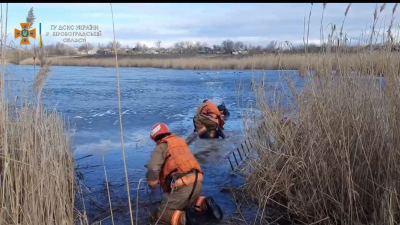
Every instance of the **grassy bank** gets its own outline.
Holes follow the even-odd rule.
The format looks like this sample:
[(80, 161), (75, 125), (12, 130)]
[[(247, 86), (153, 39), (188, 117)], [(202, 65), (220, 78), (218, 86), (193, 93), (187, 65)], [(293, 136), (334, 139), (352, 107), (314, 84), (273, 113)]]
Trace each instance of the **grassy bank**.
[[(285, 124), (280, 122), (286, 111), (276, 102), (271, 102), (265, 96), (264, 88), (258, 88), (256, 92), (258, 108), (263, 112), (261, 121), (251, 121), (265, 124), (261, 138), (249, 131), (257, 148), (260, 159), (250, 162), (253, 173), (247, 175), (245, 190), (251, 197), (259, 200), (260, 208), (272, 205), (281, 209), (283, 214), (292, 214), (296, 220), (308, 224), (321, 221), (325, 224), (368, 224), (396, 224), (400, 219), (400, 185), (399, 181), (400, 167), (398, 163), (400, 159), (400, 120), (398, 114), (400, 110), (400, 68), (398, 63), (387, 63), (384, 71), (385, 85), (379, 82), (375, 75), (365, 69), (364, 75), (350, 75), (350, 70), (342, 71), (344, 75), (333, 79), (330, 74), (321, 73), (319, 77), (313, 76), (306, 84), (304, 91), (300, 93), (293, 92), (296, 108), (290, 108), (292, 121)], [(349, 68), (352, 64), (350, 63), (343, 68)], [(280, 98), (290, 98), (281, 94)], [(365, 63), (365, 68), (369, 66)]]
[(84, 219), (75, 208), (75, 193), (74, 160), (70, 140), (70, 131), (67, 123), (62, 116), (58, 114), (56, 110), (49, 111), (43, 108), (41, 100), (42, 88), (47, 78), (48, 66), (41, 53), (38, 60), (43, 63), (41, 68), (35, 78), (33, 92), (27, 92), (28, 88), (21, 84), (21, 95), (17, 97), (4, 94), (13, 90), (9, 83), (5, 83), (4, 74), (4, 58), (2, 58), (2, 68), (0, 102), (0, 200), (1, 207), (0, 218), (1, 224), (87, 224)]
[(0, 202), (2, 206), (0, 219), (7, 224), (73, 224), (74, 206), (74, 176), (73, 159), (69, 139), (69, 131), (64, 129), (64, 120), (58, 116), (56, 111), (48, 113), (43, 110), (40, 105), (28, 106), (26, 102), (21, 101), (17, 103), (22, 106), (10, 108), (8, 103), (2, 102), (0, 108), (1, 144), (0, 151), (1, 163), (0, 167), (1, 181), (1, 191)]
[[(250, 129), (246, 131), (256, 147), (259, 158), (250, 162), (251, 173), (246, 174), (246, 182), (243, 189), (247, 196), (257, 200), (260, 209), (257, 216), (257, 223), (262, 224), (267, 220), (268, 208), (279, 209), (275, 217), (285, 217), (296, 224), (398, 224), (400, 220), (400, 168), (399, 164), (400, 156), (400, 66), (397, 55), (384, 51), (373, 55), (362, 55), (355, 57), (344, 54), (328, 55), (321, 54), (316, 62), (311, 56), (304, 56), (305, 68), (315, 68), (317, 76), (308, 75), (304, 89), (298, 93), (292, 87), (290, 94), (282, 92), (266, 92), (266, 87), (255, 84), (256, 108), (262, 111), (262, 116), (247, 123), (247, 128), (257, 124), (263, 124), (263, 135), (259, 136)], [(331, 72), (335, 66), (341, 76), (332, 76)], [(291, 105), (280, 105), (285, 100), (295, 102)], [(292, 80), (286, 79), (288, 86), (293, 87)], [(288, 120), (282, 120), (287, 113), (291, 114)], [(384, 76), (384, 81), (378, 75)]]
[(56, 111), (46, 112), (39, 103), (28, 102), (25, 97), (19, 101), (15, 102), (1, 100), (0, 109), (0, 135), (1, 139), (0, 146), (0, 163), (1, 191), (0, 202), (2, 206), (0, 219), (7, 224), (74, 224), (74, 163), (69, 138), (69, 130), (65, 129), (63, 118), (58, 115)]
[[(316, 69), (321, 65), (322, 61), (326, 61), (326, 65), (335, 70), (346, 62), (351, 61), (358, 62), (360, 58), (368, 62), (368, 68), (375, 70), (381, 70), (380, 66), (382, 62), (379, 53), (374, 53), (370, 54), (364, 53), (358, 54), (344, 54), (339, 57), (335, 54), (325, 54), (323, 58), (320, 54), (310, 54), (306, 57), (299, 54), (286, 54), (278, 56), (272, 55), (263, 55), (238, 58), (232, 57), (216, 58), (211, 58), (195, 57), (191, 56), (187, 58), (130, 58), (128, 57), (119, 59), (119, 67), (149, 67), (170, 69), (209, 69), (213, 70), (222, 69), (261, 69), (274, 70), (284, 68), (304, 71), (306, 69)], [(73, 66), (84, 66), (111, 67), (115, 66), (115, 57), (56, 57), (50, 59), (52, 65)], [(28, 65), (33, 65), (33, 59), (29, 58), (21, 62), (21, 64)], [(400, 60), (400, 53), (392, 53), (391, 60)], [(358, 70), (361, 65), (357, 64), (352, 64), (354, 70)]]
[[(345, 54), (340, 51), (334, 54), (320, 54), (317, 59), (312, 54), (305, 55), (301, 61), (300, 72), (312, 68), (318, 76), (308, 75), (301, 93), (296, 91), (292, 82), (287, 76), (286, 82), (291, 90), (289, 94), (281, 91), (267, 91), (263, 84), (254, 85), (254, 93), (256, 97), (256, 108), (262, 112), (261, 117), (243, 121), (247, 127), (254, 127), (254, 124), (262, 124), (262, 135), (255, 133), (253, 129), (246, 129), (247, 134), (253, 142), (259, 157), (247, 163), (249, 170), (244, 170), (246, 179), (243, 191), (245, 197), (253, 199), (259, 204), (259, 210), (252, 224), (266, 224), (266, 221), (283, 220), (290, 224), (400, 224), (400, 168), (399, 164), (400, 156), (400, 66), (397, 53), (382, 50), (376, 53), (352, 55)], [(374, 11), (374, 22), (370, 35), (366, 41), (371, 43), (375, 36), (375, 29), (380, 13), (385, 9), (386, 3)], [(382, 39), (382, 45), (390, 49), (394, 39)], [(332, 76), (332, 69), (336, 69), (339, 76)], [(281, 105), (285, 100), (294, 104)], [(392, 10), (395, 15), (397, 3)], [(388, 32), (393, 25), (394, 15)], [(282, 64), (282, 69), (289, 64)], [(386, 37), (384, 32), (380, 37)], [(286, 61), (282, 55), (282, 62)]]
[[(320, 221), (323, 224), (397, 224), (400, 220), (400, 167), (398, 163), (400, 159), (400, 121), (399, 117), (400, 107), (400, 64), (392, 60), (389, 53), (381, 53), (380, 58), (381, 63), (379, 72), (385, 76), (384, 84), (376, 75), (376, 71), (370, 70), (369, 62), (361, 59), (353, 61), (342, 62), (338, 65), (341, 69), (342, 76), (332, 77), (328, 68), (329, 56), (322, 56), (318, 76), (309, 76), (303, 91), (297, 94), (293, 88), (291, 95), (286, 95), (281, 92), (267, 93), (262, 85), (254, 87), (257, 100), (257, 108), (262, 111), (262, 117), (247, 124), (250, 128), (254, 124), (264, 124), (261, 138), (251, 130), (247, 131), (257, 149), (259, 159), (249, 162), (253, 172), (246, 175), (245, 193), (249, 193), (249, 197), (257, 199), (261, 210), (258, 216), (262, 217), (266, 206), (281, 209), (280, 215), (292, 215), (291, 219), (300, 224), (308, 224)], [(295, 95), (293, 107), (279, 105), (284, 99), (289, 100)], [(291, 112), (287, 123), (282, 123), (282, 119), (287, 112)], [(359, 74), (351, 73), (354, 67), (363, 68)], [(288, 85), (293, 86), (289, 78)], [(271, 99), (280, 99), (272, 102)], [(276, 98), (270, 98), (273, 94)]]

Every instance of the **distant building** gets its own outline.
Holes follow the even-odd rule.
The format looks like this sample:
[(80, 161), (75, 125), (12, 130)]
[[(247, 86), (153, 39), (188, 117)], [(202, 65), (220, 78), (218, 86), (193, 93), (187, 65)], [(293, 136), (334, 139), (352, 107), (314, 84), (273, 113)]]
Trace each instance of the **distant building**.
[(212, 48), (206, 47), (201, 47), (200, 49), (199, 47), (198, 53), (201, 54), (213, 54), (214, 52)]
[(118, 50), (117, 48), (117, 53), (120, 54), (126, 53), (126, 49), (123, 49), (119, 48)]
[(112, 54), (111, 50), (109, 49), (99, 49), (98, 51), (97, 49), (97, 54)]
[(126, 48), (125, 51), (126, 54), (132, 54), (133, 53), (133, 49), (131, 48)]
[(98, 48), (95, 48), (90, 50), (86, 53), (89, 55), (92, 55), (97, 54)]
[(149, 49), (146, 51), (146, 54), (159, 54), (159, 52), (156, 52), (158, 51), (153, 48)]
[(76, 52), (80, 55), (88, 55), (88, 51), (87, 50), (84, 50)]
[(166, 53), (167, 53), (167, 49), (163, 48), (160, 48), (158, 51), (158, 52), (163, 54)]

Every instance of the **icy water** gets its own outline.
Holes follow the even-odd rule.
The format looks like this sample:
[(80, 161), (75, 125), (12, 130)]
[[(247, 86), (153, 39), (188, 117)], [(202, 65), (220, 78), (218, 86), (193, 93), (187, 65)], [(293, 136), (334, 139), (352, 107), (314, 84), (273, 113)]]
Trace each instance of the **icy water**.
[[(205, 99), (210, 99), (217, 104), (224, 102), (231, 114), (225, 125), (226, 140), (204, 140), (196, 139), (189, 147), (200, 162), (204, 172), (203, 195), (213, 197), (222, 208), (227, 219), (235, 210), (235, 205), (229, 193), (220, 192), (221, 188), (241, 185), (241, 179), (229, 175), (230, 169), (229, 163), (224, 156), (243, 141), (241, 111), (255, 102), (250, 89), (252, 76), (259, 80), (262, 76), (262, 71), (236, 70), (179, 70), (147, 68), (119, 68), (120, 75), (122, 115), (125, 148), (134, 216), (136, 220), (136, 202), (138, 181), (146, 175), (145, 165), (155, 145), (149, 138), (149, 129), (154, 123), (161, 122), (166, 123), (175, 134), (185, 138), (193, 132), (192, 117), (198, 105)], [(104, 185), (105, 176), (102, 160), (102, 154), (105, 159), (105, 166), (110, 184), (113, 208), (120, 208), (120, 216), (117, 224), (129, 224), (129, 214), (126, 207), (127, 201), (120, 137), (116, 73), (116, 68), (51, 66), (50, 76), (44, 90), (44, 101), (48, 110), (56, 107), (58, 111), (67, 117), (71, 125), (73, 138), (73, 151), (76, 158), (94, 155), (77, 161), (77, 167), (90, 167), (78, 170), (83, 174), (83, 182), (87, 187), (82, 191), (97, 204), (91, 204), (90, 200), (85, 200), (85, 207), (95, 215), (97, 211), (108, 211), (108, 200), (104, 193)], [(21, 86), (32, 87), (34, 72), (38, 72), (39, 68), (31, 66), (22, 66), (8, 65), (7, 70), (7, 77), (11, 77), (11, 85), (14, 95), (19, 95)], [(144, 182), (139, 188), (139, 224), (145, 224), (150, 210), (145, 204), (161, 199), (158, 193), (150, 199), (146, 191)], [(278, 71), (266, 71), (265, 87), (281, 87), (283, 80)], [(302, 87), (304, 80), (294, 75), (295, 86)], [(103, 224), (110, 224), (110, 219), (105, 219)], [(151, 209), (155, 209), (156, 204), (151, 204)], [(98, 203), (102, 209), (96, 208)]]

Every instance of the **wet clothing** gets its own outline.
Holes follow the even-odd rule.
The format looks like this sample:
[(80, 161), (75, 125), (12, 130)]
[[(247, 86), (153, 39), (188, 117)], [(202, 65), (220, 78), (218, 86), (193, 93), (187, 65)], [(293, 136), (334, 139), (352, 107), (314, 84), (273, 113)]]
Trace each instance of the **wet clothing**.
[[(169, 193), (165, 193), (162, 201), (160, 205), (157, 210), (156, 217), (161, 219), (159, 220), (170, 224), (174, 224), (185, 225), (186, 223), (186, 214), (185, 209), (194, 206), (200, 196), (202, 189), (202, 182), (197, 182), (196, 187), (188, 204), (188, 200), (189, 196), (193, 189), (193, 184), (187, 185), (179, 188), (172, 193), (172, 195)], [(165, 207), (164, 213), (162, 213)]]
[[(185, 224), (186, 214), (182, 211), (192, 206), (196, 200), (200, 195), (202, 188), (203, 173), (197, 161), (186, 144), (184, 139), (172, 134), (158, 141), (157, 140), (157, 145), (153, 151), (151, 157), (146, 166), (148, 170), (146, 174), (149, 183), (153, 184), (159, 181), (164, 193), (164, 197), (161, 206), (159, 207), (156, 215), (161, 221), (173, 224)], [(163, 211), (166, 205), (167, 206), (164, 212)]]
[[(220, 137), (224, 139), (225, 139), (225, 136), (222, 130), (220, 129), (215, 128), (211, 129), (209, 128), (204, 131), (204, 132), (199, 135), (199, 138), (204, 139), (216, 138), (216, 139)], [(193, 123), (194, 127), (197, 127), (196, 126), (195, 121), (195, 116), (193, 119)], [(194, 130), (194, 132), (196, 132), (196, 128)], [(208, 121), (208, 120), (204, 122), (207, 123)]]
[[(217, 106), (209, 100), (204, 103), (200, 104), (201, 105), (197, 108), (193, 122), (195, 127), (195, 131), (198, 133), (200, 138), (218, 138), (216, 134), (211, 131), (223, 130), (223, 125), (224, 127), (225, 122), (222, 115)], [(208, 131), (209, 131), (209, 134), (206, 133), (205, 135), (202, 134)]]
[(183, 182), (187, 183), (189, 181), (194, 179), (194, 176), (183, 176), (193, 171), (198, 171), (198, 180), (202, 181), (203, 177), (202, 175), (202, 171), (197, 161), (191, 152), (186, 143), (184, 139), (172, 134), (158, 141), (157, 140), (157, 145), (147, 166), (148, 170), (147, 175), (147, 179), (151, 182), (155, 181), (160, 180), (160, 184), (164, 192), (171, 192), (171, 182), (175, 177), (176, 181), (176, 186)]

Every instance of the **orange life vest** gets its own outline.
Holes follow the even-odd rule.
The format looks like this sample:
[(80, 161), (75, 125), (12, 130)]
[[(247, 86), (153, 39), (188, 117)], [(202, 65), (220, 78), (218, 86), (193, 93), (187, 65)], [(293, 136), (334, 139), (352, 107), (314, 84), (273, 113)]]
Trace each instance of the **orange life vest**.
[(174, 185), (177, 187), (194, 183), (195, 181), (195, 173), (188, 175), (185, 174), (194, 170), (198, 171), (197, 181), (203, 181), (203, 172), (195, 158), (188, 147), (184, 139), (171, 134), (157, 142), (157, 145), (163, 143), (167, 143), (168, 147), (165, 153), (165, 160), (163, 165), (161, 169), (160, 178), (160, 184), (164, 192), (171, 192), (171, 185), (170, 180), (174, 175), (187, 175), (180, 178), (176, 180)]
[(223, 129), (223, 127), (225, 123), (221, 113), (218, 108), (214, 103), (209, 100), (205, 102), (203, 108), (201, 109), (200, 114), (215, 122), (219, 125), (219, 128)]

